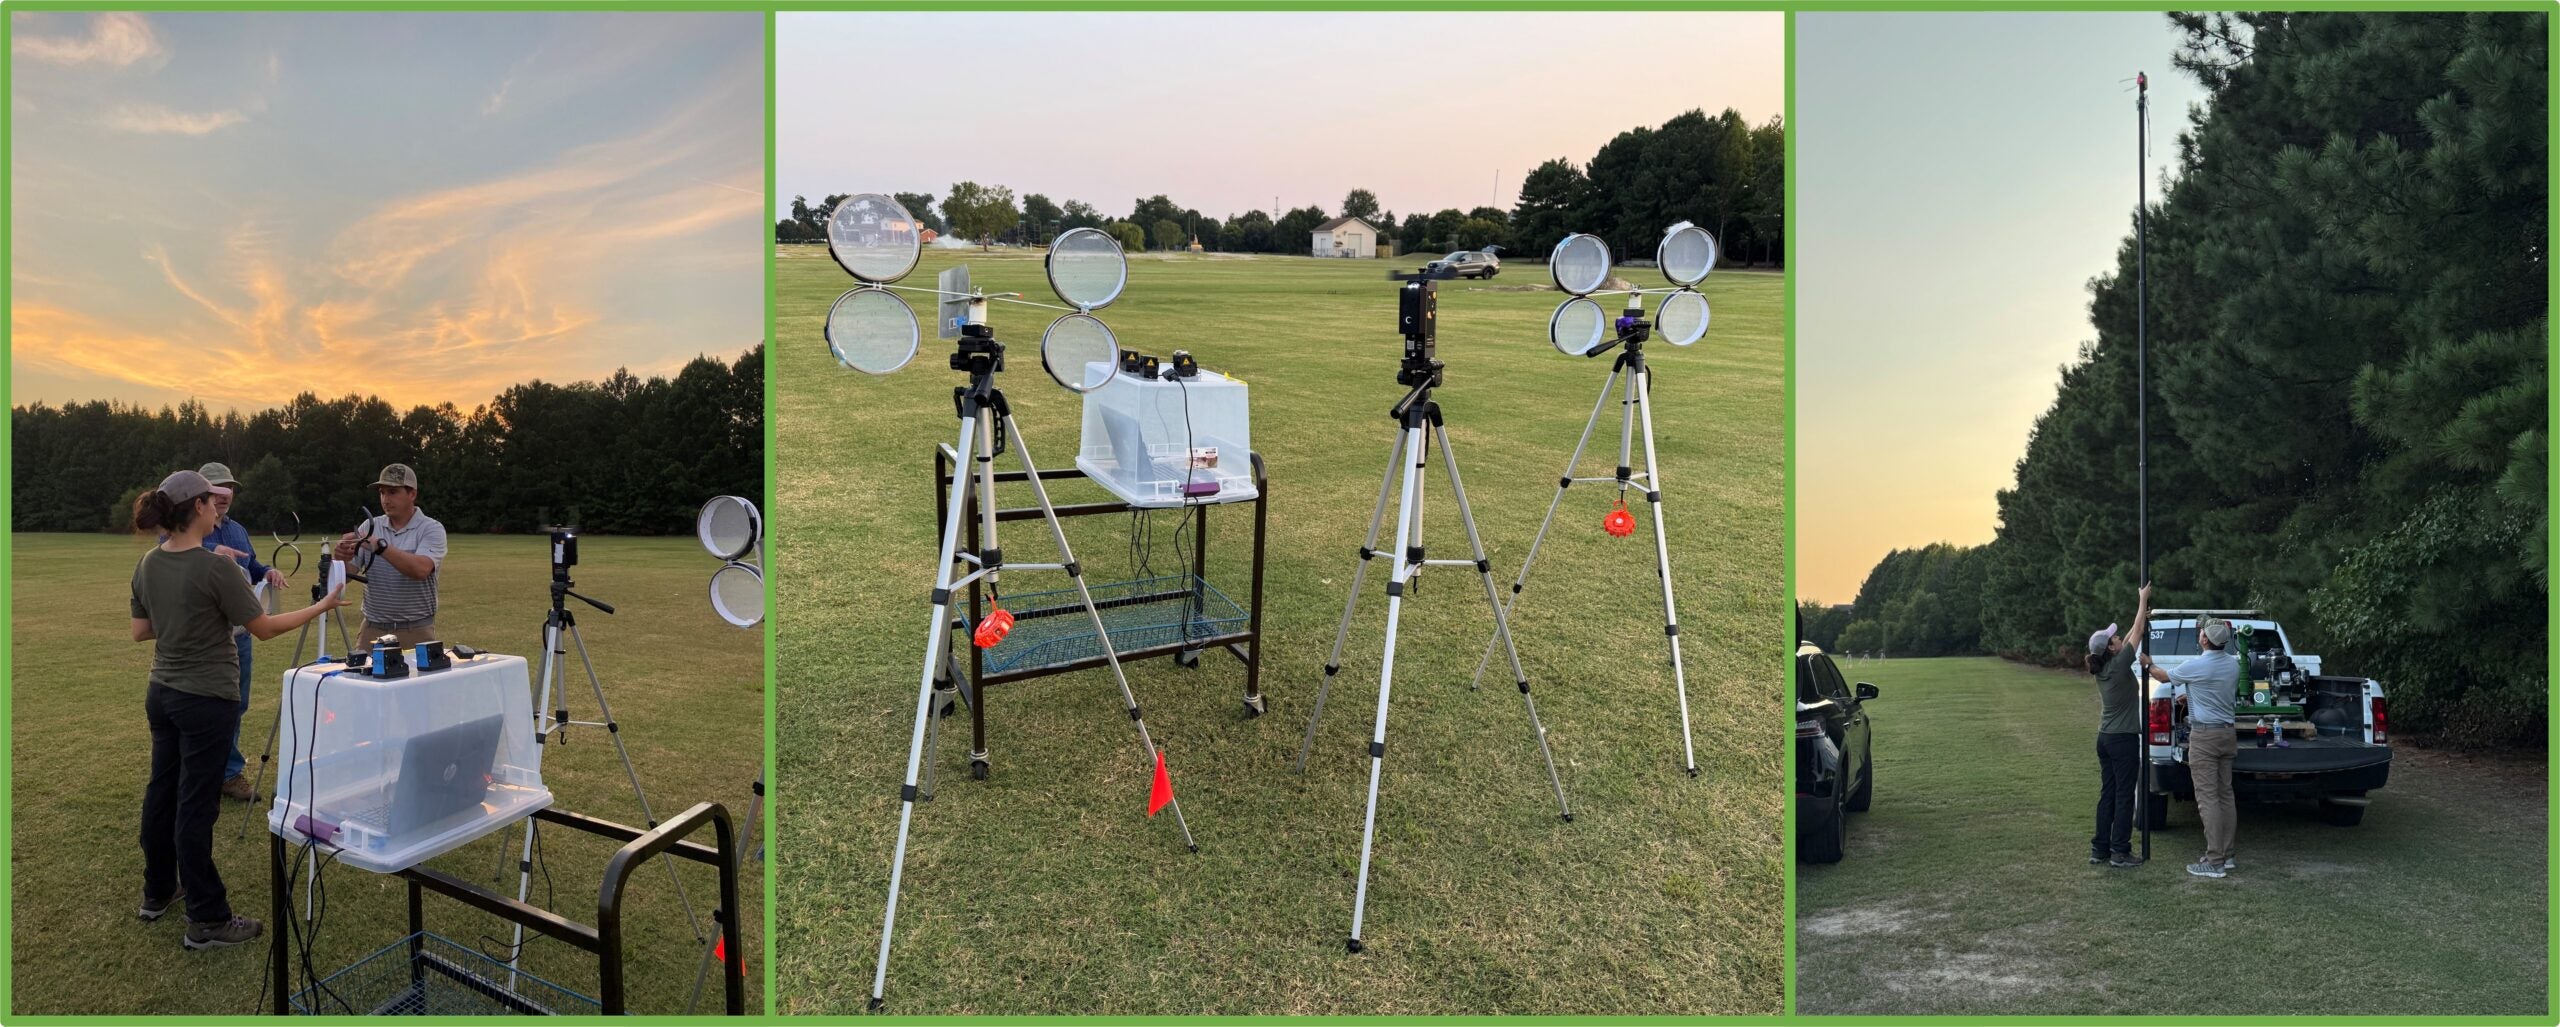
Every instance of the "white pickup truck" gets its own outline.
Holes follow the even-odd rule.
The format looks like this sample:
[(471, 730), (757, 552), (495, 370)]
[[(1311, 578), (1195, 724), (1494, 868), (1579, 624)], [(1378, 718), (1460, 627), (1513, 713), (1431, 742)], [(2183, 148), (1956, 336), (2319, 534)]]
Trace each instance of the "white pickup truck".
[[(2234, 650), (2246, 657), (2247, 684), (2234, 705), (2240, 745), (2233, 767), (2235, 797), (2245, 801), (2317, 799), (2323, 820), (2342, 827), (2361, 823), (2370, 791), (2386, 785), (2391, 761), (2383, 687), (2377, 682), (2360, 677), (2323, 675), (2319, 656), (2296, 653), (2280, 624), (2252, 610), (2154, 610), (2142, 642), (2149, 657), (2165, 671), (2198, 654), (2198, 626), (2208, 618), (2228, 619), (2235, 627)], [(2171, 799), (2194, 800), (2186, 758), (2186, 688), (2152, 680), (2147, 693), (2146, 740), (2150, 771), (2142, 809), (2147, 827), (2166, 828)]]

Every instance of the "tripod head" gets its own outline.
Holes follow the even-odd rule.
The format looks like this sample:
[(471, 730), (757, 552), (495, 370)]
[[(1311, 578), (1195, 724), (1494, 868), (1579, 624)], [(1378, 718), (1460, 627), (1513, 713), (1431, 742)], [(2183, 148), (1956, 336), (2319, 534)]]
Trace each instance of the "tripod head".
[(1643, 347), (1653, 334), (1654, 324), (1644, 318), (1642, 294), (1638, 292), (1629, 292), (1624, 310), (1613, 323), (1614, 337), (1586, 351), (1583, 356), (1596, 357), (1612, 349), (1623, 346), (1625, 350), (1617, 362), (1622, 366), (1643, 366)]

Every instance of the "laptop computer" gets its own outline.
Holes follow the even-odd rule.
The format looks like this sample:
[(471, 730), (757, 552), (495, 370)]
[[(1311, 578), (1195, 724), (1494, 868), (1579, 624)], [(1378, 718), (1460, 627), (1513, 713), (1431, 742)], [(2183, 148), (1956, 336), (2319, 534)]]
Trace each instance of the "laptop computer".
[(410, 737), (405, 745), (385, 816), (385, 826), (392, 837), (404, 837), (435, 830), (479, 813), (490, 785), (490, 774), (502, 733), (503, 716), (494, 715)]
[(1188, 458), (1150, 456), (1141, 427), (1136, 419), (1123, 412), (1105, 408), (1102, 414), (1116, 464), (1126, 472), (1138, 468), (1146, 468), (1144, 475), (1130, 475), (1147, 480), (1189, 480), (1191, 473)]

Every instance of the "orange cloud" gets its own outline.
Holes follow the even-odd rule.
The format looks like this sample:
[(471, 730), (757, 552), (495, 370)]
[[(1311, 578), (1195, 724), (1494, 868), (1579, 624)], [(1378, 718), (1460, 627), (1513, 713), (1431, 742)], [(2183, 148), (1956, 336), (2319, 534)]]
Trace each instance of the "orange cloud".
[(99, 64), (114, 67), (124, 67), (162, 56), (166, 52), (147, 19), (134, 12), (109, 12), (96, 15), (90, 22), (86, 36), (47, 36), (15, 34), (12, 47), (13, 56), (18, 59), (57, 65)]

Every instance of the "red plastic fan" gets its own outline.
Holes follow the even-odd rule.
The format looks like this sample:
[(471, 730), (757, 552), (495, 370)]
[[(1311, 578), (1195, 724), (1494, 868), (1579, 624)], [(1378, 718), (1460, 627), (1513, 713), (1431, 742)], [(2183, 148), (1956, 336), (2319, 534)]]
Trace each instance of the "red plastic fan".
[(998, 608), (988, 615), (973, 632), (973, 642), (979, 649), (991, 648), (1001, 643), (1009, 633), (1015, 619), (1008, 611)]
[(1603, 518), (1602, 526), (1609, 535), (1622, 538), (1631, 535), (1635, 529), (1635, 520), (1622, 497), (1614, 509)]

